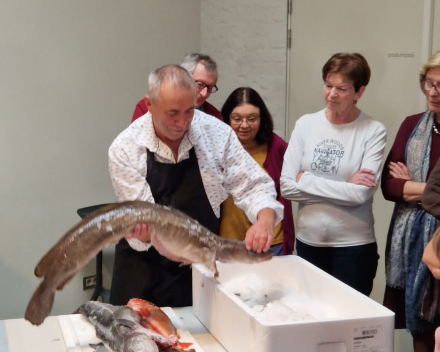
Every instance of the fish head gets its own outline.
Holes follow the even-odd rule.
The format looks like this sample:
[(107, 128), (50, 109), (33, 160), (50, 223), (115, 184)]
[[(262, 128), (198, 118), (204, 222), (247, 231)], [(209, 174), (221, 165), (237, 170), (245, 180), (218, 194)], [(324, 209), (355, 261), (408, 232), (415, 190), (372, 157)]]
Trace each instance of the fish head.
[(85, 312), (86, 306), (87, 305), (83, 304), (74, 311), (73, 314), (81, 314), (85, 315)]
[(141, 335), (136, 335), (130, 338), (126, 339), (119, 350), (125, 352), (159, 352), (157, 345), (153, 340), (146, 335), (139, 334)]
[(238, 262), (251, 264), (266, 261), (271, 259), (274, 253), (270, 249), (266, 252), (259, 253), (246, 249), (245, 242), (235, 241), (233, 242), (221, 245), (217, 250), (216, 257), (217, 260), (224, 263), (229, 263)]

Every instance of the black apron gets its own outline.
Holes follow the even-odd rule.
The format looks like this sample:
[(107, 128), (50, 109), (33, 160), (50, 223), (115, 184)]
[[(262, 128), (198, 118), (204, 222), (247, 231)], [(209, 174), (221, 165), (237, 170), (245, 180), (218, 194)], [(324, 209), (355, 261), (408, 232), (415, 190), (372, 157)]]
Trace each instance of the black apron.
[[(162, 256), (152, 247), (147, 251), (140, 252), (132, 249), (124, 238), (116, 245), (114, 266), (111, 290), (110, 303), (116, 305), (125, 305), (131, 297), (145, 299), (161, 307), (180, 307), (192, 305), (192, 274), (190, 266), (183, 266)], [(147, 182), (151, 190), (156, 203), (173, 207), (185, 213), (195, 219), (214, 233), (218, 233), (219, 220), (216, 216), (207, 197), (202, 180), (194, 148), (189, 151), (190, 158), (175, 164), (168, 164), (157, 162), (154, 158), (154, 154), (147, 150)]]

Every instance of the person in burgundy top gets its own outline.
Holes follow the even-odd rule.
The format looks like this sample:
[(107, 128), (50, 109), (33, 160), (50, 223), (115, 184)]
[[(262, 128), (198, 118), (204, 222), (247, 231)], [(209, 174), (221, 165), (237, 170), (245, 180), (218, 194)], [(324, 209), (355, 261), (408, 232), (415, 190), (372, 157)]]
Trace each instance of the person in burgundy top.
[(412, 334), (415, 352), (434, 351), (434, 331), (440, 324), (440, 306), (438, 296), (434, 294), (440, 287), (422, 260), (423, 251), (435, 231), (436, 221), (434, 217), (423, 210), (419, 203), (425, 187), (427, 178), (440, 156), (440, 52), (436, 52), (420, 70), (420, 86), (427, 99), (427, 108), (425, 112), (407, 117), (401, 125), (384, 166), (381, 188), (385, 199), (396, 202), (388, 234), (386, 250), (386, 272), (387, 282), (384, 300), (384, 305), (396, 313), (396, 328), (407, 328)]
[[(214, 93), (218, 90), (216, 83), (218, 78), (216, 62), (207, 55), (197, 53), (193, 53), (185, 56), (180, 66), (186, 69), (195, 79), (198, 91), (196, 103), (196, 108), (223, 121), (223, 118), (220, 111), (206, 101), (212, 93)], [(131, 122), (135, 122), (134, 121), (148, 112), (147, 106), (145, 102), (145, 98), (142, 98), (137, 104), (134, 111)]]

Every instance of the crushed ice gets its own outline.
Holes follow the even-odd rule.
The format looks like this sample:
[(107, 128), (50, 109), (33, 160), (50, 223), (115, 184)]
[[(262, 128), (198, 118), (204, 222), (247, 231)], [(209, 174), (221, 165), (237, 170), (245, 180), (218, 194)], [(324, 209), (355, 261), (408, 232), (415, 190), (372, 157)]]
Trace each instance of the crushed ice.
[(303, 293), (286, 283), (281, 283), (264, 279), (253, 273), (236, 276), (224, 284), (227, 291), (234, 294), (238, 297), (251, 309), (253, 316), (266, 324), (271, 324), (286, 323), (298, 321), (307, 321), (328, 318), (330, 313), (330, 309), (312, 299)]

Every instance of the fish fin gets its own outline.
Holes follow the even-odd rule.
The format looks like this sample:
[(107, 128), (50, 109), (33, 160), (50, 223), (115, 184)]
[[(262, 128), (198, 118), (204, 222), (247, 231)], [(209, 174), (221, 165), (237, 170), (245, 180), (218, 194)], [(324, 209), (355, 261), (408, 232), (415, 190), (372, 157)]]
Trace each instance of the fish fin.
[(137, 323), (133, 321), (126, 319), (118, 319), (115, 321), (121, 325), (128, 327), (132, 329), (137, 325)]
[(103, 340), (107, 337), (106, 336), (99, 328), (95, 326), (95, 332), (97, 338), (98, 336), (98, 338)]
[(72, 275), (70, 276), (60, 284), (57, 288), (57, 290), (61, 290), (70, 282), (74, 275)]
[(94, 344), (89, 344), (90, 347), (94, 349), (94, 352), (113, 352), (113, 350), (112, 350), (105, 345), (105, 344), (101, 342), (102, 343)]
[(205, 262), (203, 263), (212, 273), (213, 271), (214, 277), (218, 277), (218, 269), (217, 269), (215, 257), (214, 257), (212, 261)]
[(85, 310), (85, 304), (84, 304), (79, 307), (73, 312), (71, 313), (74, 314), (83, 314), (83, 313)]
[(138, 298), (133, 298), (128, 301), (127, 306), (133, 309), (136, 313), (142, 317), (147, 317), (151, 315), (150, 308), (148, 308), (153, 306), (153, 304), (152, 303)]
[(214, 277), (218, 277), (219, 275), (218, 269), (217, 268), (215, 260), (213, 264), (214, 270)]
[(190, 342), (179, 342), (178, 345), (182, 350), (186, 350), (191, 346), (194, 344)]
[(25, 314), (25, 319), (34, 325), (40, 325), (49, 314), (52, 308), (54, 300), (55, 292), (44, 279), (37, 288), (28, 304)]
[(92, 348), (96, 349), (101, 346), (104, 346), (104, 343), (102, 342), (98, 343), (89, 343), (89, 346)]

